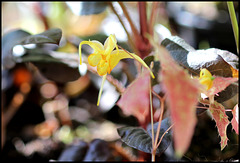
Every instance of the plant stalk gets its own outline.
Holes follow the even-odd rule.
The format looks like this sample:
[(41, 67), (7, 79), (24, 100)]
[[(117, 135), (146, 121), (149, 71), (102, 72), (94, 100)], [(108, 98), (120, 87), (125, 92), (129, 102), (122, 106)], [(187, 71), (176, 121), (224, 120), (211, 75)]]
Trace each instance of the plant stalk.
[(139, 11), (140, 23), (140, 34), (142, 38), (142, 39), (145, 44), (148, 43), (148, 39), (145, 37), (145, 33), (149, 33), (148, 28), (147, 18), (146, 9), (146, 3), (145, 1), (142, 1), (138, 2)]
[(109, 2), (109, 5), (112, 10), (117, 17), (125, 31), (127, 35), (128, 39), (129, 42), (134, 51), (138, 54), (139, 53), (137, 49), (135, 44), (134, 44), (132, 39), (129, 33), (126, 28), (126, 27), (123, 22), (123, 21), (113, 6), (112, 2)]
[(141, 39), (136, 27), (135, 26), (132, 21), (127, 11), (125, 6), (124, 6), (123, 2), (118, 2), (122, 10), (130, 25), (134, 36), (135, 37), (135, 41), (140, 41)]
[(238, 30), (238, 23), (237, 21), (235, 12), (233, 2), (231, 1), (227, 1), (227, 4), (231, 20), (233, 30), (236, 44), (237, 50), (238, 55), (239, 53), (239, 44), (238, 37), (239, 39)]
[(150, 18), (149, 23), (149, 31), (150, 35), (153, 35), (153, 30), (154, 32), (153, 27), (154, 29), (154, 24), (156, 17), (157, 13), (157, 9), (159, 2), (152, 2), (152, 9)]
[[(154, 148), (155, 150), (154, 146), (155, 142), (154, 144), (154, 134), (153, 119), (153, 113), (152, 98), (152, 93), (151, 89), (152, 91), (151, 86), (151, 78), (148, 80), (150, 80), (149, 85), (150, 85), (149, 89), (150, 87), (150, 106), (151, 116), (151, 120), (152, 134), (152, 161), (155, 162), (155, 155)], [(153, 63), (153, 62), (151, 62), (151, 66), (150, 67), (152, 71)]]

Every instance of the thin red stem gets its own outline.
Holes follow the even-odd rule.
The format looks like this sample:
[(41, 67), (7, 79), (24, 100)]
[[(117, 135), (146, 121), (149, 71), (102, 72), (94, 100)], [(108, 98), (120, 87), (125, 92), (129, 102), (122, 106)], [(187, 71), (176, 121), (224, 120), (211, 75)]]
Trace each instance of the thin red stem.
[(139, 12), (140, 22), (140, 34), (142, 38), (142, 40), (146, 43), (148, 43), (148, 39), (145, 36), (146, 33), (149, 33), (147, 20), (146, 7), (146, 3), (145, 1), (141, 1), (139, 2), (138, 3)]

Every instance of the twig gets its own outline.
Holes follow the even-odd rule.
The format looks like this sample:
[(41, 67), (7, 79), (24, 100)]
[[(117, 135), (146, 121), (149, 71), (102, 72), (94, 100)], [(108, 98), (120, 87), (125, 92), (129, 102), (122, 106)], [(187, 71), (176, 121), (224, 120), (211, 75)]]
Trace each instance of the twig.
[(135, 38), (135, 42), (142, 40), (141, 39), (141, 38), (137, 30), (130, 17), (123, 3), (124, 2), (118, 2), (120, 6), (121, 7), (123, 12), (127, 19), (130, 25)]
[(154, 23), (156, 19), (157, 11), (157, 9), (159, 2), (155, 1), (157, 2), (152, 2), (152, 9), (149, 22), (149, 31), (150, 35), (153, 35), (153, 31)]
[(165, 97), (167, 96), (162, 97), (164, 98), (159, 98), (161, 103), (161, 108), (160, 112), (161, 110), (160, 114), (158, 126), (155, 139), (153, 148), (152, 153), (152, 161), (155, 161), (156, 150), (157, 150), (158, 145), (161, 141), (161, 139), (159, 143), (157, 143), (158, 138), (159, 136), (161, 125), (162, 118), (164, 109), (164, 105)]
[[(150, 94), (149, 92), (150, 96), (150, 105), (151, 117), (151, 121), (152, 135), (152, 149), (155, 149), (153, 148), (155, 143), (154, 142), (154, 134), (153, 119), (153, 113), (152, 98), (152, 93), (151, 89), (152, 91), (151, 86), (151, 79), (148, 80), (150, 80), (149, 84), (150, 88), (149, 86), (150, 90)], [(156, 152), (152, 151), (152, 161), (155, 161), (155, 153)], [(150, 67), (152, 71), (153, 64), (152, 63), (154, 62), (151, 62), (151, 66)]]
[(160, 103), (161, 101), (161, 110), (159, 120), (159, 122), (156, 135), (155, 142), (155, 147), (157, 144), (157, 139), (159, 136), (161, 123), (164, 110), (164, 103), (166, 95), (165, 97), (164, 95), (163, 99), (162, 97)]
[(135, 44), (134, 44), (132, 39), (128, 31), (127, 31), (126, 27), (123, 22), (121, 18), (113, 6), (112, 2), (108, 2), (110, 7), (114, 13), (117, 17), (125, 31), (127, 35), (128, 39), (129, 42), (134, 51), (138, 54), (139, 54), (139, 53), (138, 49), (137, 49)]
[(174, 124), (172, 124), (164, 133), (161, 137), (157, 145), (157, 149), (160, 144), (165, 134), (172, 128)]

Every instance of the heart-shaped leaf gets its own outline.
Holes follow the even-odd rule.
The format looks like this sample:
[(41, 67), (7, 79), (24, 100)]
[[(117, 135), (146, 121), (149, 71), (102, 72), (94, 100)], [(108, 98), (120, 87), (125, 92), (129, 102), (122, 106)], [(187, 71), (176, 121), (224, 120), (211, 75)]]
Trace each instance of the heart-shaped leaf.
[(145, 71), (140, 75), (127, 87), (125, 91), (122, 95), (120, 99), (117, 103), (118, 106), (123, 110), (124, 114), (128, 115), (132, 115), (136, 117), (141, 125), (145, 123), (145, 119), (149, 113), (149, 103), (150, 81), (150, 76), (148, 71)]
[[(129, 146), (144, 152), (148, 153), (152, 153), (152, 141), (151, 126), (148, 126), (147, 131), (140, 127), (122, 127), (117, 129), (118, 133), (121, 138), (121, 140)], [(162, 141), (157, 149), (156, 154), (160, 155), (163, 152), (167, 149), (171, 142), (171, 133), (169, 130), (169, 132), (165, 134), (162, 140)], [(161, 137), (170, 126), (171, 124), (168, 117), (161, 122), (161, 127), (159, 137), (159, 140)], [(158, 123), (155, 123), (154, 126), (154, 134), (156, 138), (156, 133), (158, 125)]]
[(161, 46), (155, 45), (158, 51), (157, 55), (161, 64), (161, 79), (164, 90), (166, 94), (166, 100), (170, 110), (171, 114), (171, 119), (174, 124), (173, 129), (174, 146), (176, 151), (176, 155), (180, 157), (186, 152), (191, 142), (191, 138), (192, 138), (197, 120), (196, 115), (196, 104), (197, 104), (201, 86), (197, 79), (192, 79), (186, 70), (185, 70), (176, 63), (169, 53), (165, 48)]

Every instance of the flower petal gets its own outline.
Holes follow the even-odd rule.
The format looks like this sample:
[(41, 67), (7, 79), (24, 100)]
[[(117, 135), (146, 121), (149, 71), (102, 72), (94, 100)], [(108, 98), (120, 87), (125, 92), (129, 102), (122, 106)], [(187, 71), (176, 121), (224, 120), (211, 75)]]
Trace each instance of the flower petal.
[(104, 51), (103, 46), (99, 41), (93, 40), (95, 41), (82, 41), (79, 45), (79, 54), (80, 64), (82, 64), (81, 50), (81, 46), (84, 44), (86, 44), (90, 46), (90, 47), (94, 49), (94, 53), (97, 54), (103, 53), (103, 49)]
[(106, 40), (104, 44), (104, 50), (105, 48), (104, 55), (109, 55), (117, 45), (117, 41), (115, 35), (113, 35), (111, 34)]
[(206, 90), (208, 90), (212, 87), (213, 83), (213, 80), (209, 77), (204, 77), (206, 78), (202, 78), (200, 81), (201, 84), (206, 86)]
[(102, 59), (101, 54), (96, 54), (92, 53), (94, 54), (89, 55), (88, 60), (89, 65), (93, 66), (94, 67), (98, 65), (101, 59)]
[(101, 60), (99, 64), (97, 66), (97, 71), (100, 76), (102, 76), (106, 74), (107, 74), (107, 72), (109, 65), (107, 61), (103, 60)]
[(135, 59), (139, 62), (146, 68), (148, 69), (153, 79), (155, 78), (155, 77), (151, 70), (147, 65), (138, 55), (131, 53), (130, 53), (134, 59)]
[(214, 78), (210, 72), (206, 69), (205, 68), (200, 71), (200, 75), (199, 79), (201, 84), (206, 86), (206, 90), (208, 90), (212, 87)]
[(107, 73), (110, 73), (114, 67), (118, 64), (121, 59), (130, 58), (134, 58), (131, 56), (123, 50), (115, 50), (111, 53), (109, 61), (109, 72)]

